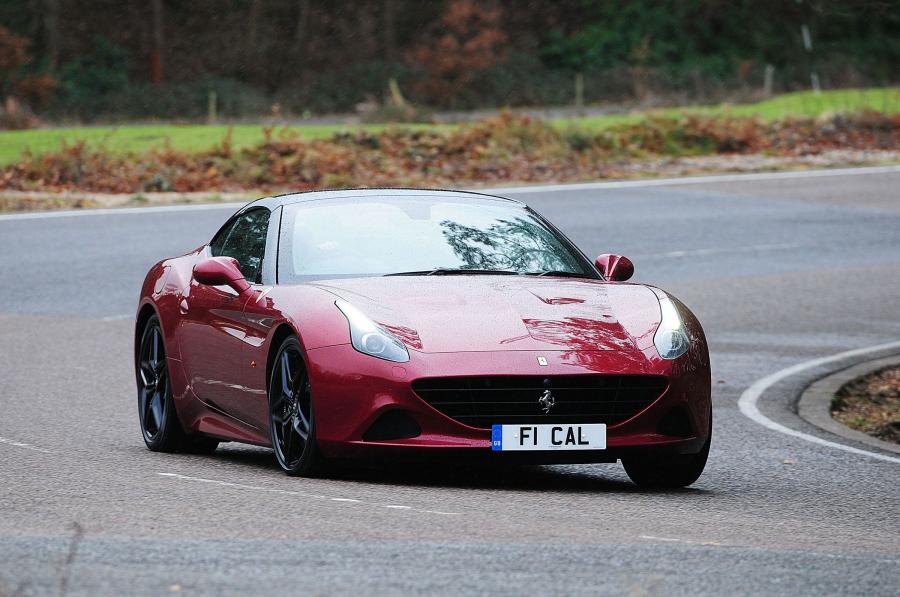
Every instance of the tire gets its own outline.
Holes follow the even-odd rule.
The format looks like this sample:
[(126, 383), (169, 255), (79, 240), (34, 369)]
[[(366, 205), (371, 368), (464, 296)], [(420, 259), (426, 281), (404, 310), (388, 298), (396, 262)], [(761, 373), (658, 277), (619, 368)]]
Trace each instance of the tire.
[(695, 454), (676, 454), (668, 453), (644, 455), (621, 459), (628, 477), (638, 486), (644, 488), (682, 488), (691, 485), (701, 476), (707, 461), (711, 443), (712, 431), (712, 414), (710, 410), (709, 427), (707, 439), (700, 451)]
[(149, 450), (159, 452), (184, 452), (208, 454), (213, 452), (219, 444), (218, 440), (200, 435), (189, 435), (185, 433), (179, 420), (173, 399), (166, 357), (164, 338), (158, 316), (154, 314), (147, 322), (142, 333), (137, 362), (137, 380), (139, 419), (143, 438)]
[(313, 477), (321, 475), (325, 469), (325, 461), (316, 443), (316, 427), (311, 390), (301, 346), (296, 337), (290, 336), (284, 340), (278, 349), (272, 365), (269, 383), (269, 417), (270, 435), (277, 462), (284, 472), (291, 476)]

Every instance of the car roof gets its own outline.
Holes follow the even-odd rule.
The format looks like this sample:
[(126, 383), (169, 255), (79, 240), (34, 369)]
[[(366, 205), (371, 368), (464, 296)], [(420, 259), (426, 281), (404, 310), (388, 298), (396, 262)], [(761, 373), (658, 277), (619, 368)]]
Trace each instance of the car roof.
[(327, 190), (320, 190), (281, 194), (262, 198), (250, 203), (239, 211), (244, 211), (253, 207), (265, 207), (273, 210), (279, 206), (316, 201), (358, 198), (396, 198), (430, 200), (442, 198), (451, 198), (464, 199), (475, 202), (502, 202), (524, 207), (524, 203), (515, 200), (479, 192), (455, 190), (403, 188), (355, 188), (353, 189)]

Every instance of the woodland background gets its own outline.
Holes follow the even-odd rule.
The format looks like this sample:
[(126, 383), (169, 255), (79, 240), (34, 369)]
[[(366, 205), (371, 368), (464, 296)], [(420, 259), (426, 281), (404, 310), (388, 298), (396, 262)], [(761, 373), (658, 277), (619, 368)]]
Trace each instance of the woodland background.
[(759, 99), (759, 95), (810, 88), (812, 74), (825, 89), (892, 85), (900, 78), (900, 4), (892, 1), (760, 0), (559, 0), (542, 2), (523, 0), (124, 0), (3, 0), (0, 4), (0, 88), (7, 110), (26, 112), (43, 122), (108, 122), (143, 120), (203, 121), (213, 100), (217, 117), (235, 119), (272, 115), (299, 118), (343, 112), (374, 113), (373, 120), (428, 120), (430, 110), (467, 110), (502, 107), (618, 103), (649, 106)]

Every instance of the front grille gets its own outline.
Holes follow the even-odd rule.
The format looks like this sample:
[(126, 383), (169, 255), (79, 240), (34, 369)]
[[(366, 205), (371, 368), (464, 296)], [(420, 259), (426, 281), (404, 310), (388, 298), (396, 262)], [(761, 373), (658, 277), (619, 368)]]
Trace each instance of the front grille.
[[(667, 387), (666, 378), (661, 376), (639, 375), (573, 375), (569, 376), (490, 376), (415, 379), (412, 388), (420, 397), (442, 413), (464, 424), (479, 428), (490, 428), (492, 424), (547, 423), (604, 423), (612, 425), (625, 421), (655, 401)], [(545, 413), (539, 400), (547, 389), (553, 394), (554, 403), (549, 413)]]

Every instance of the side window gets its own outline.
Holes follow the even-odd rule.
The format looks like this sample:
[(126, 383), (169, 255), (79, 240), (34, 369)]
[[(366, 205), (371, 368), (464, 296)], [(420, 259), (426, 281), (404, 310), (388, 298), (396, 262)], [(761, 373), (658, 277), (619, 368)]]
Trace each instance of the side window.
[(270, 213), (268, 209), (254, 209), (236, 218), (231, 225), (223, 229), (213, 240), (210, 244), (212, 256), (220, 256), (233, 257), (239, 262), (241, 271), (249, 282), (258, 284), (261, 280), (261, 274), (262, 262), (265, 255), (265, 249)]

